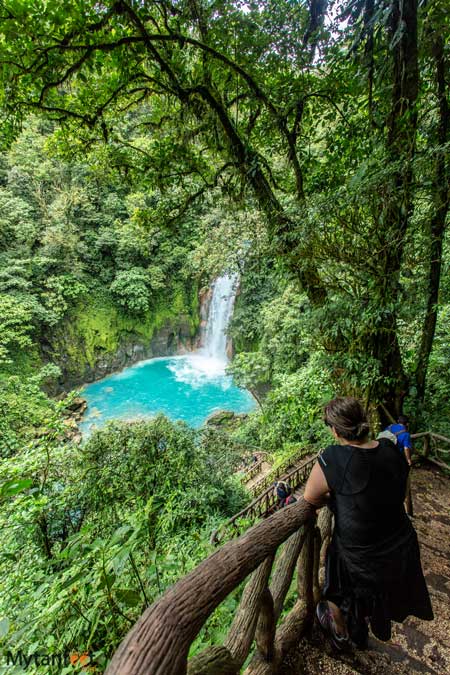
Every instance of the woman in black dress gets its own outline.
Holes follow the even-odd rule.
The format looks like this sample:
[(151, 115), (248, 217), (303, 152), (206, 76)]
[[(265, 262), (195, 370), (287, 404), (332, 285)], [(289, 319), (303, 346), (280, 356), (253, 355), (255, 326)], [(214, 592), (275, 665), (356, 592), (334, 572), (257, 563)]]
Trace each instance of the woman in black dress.
[(391, 620), (401, 622), (409, 615), (428, 620), (433, 619), (433, 613), (421, 566), (417, 536), (403, 505), (409, 470), (404, 454), (389, 439), (369, 440), (369, 427), (364, 409), (358, 400), (347, 397), (334, 399), (325, 408), (325, 422), (330, 428), (338, 443), (327, 447), (321, 454), (311, 473), (305, 488), (304, 499), (318, 507), (328, 504), (335, 517), (334, 533), (327, 553), (325, 581), (322, 600), (316, 610), (318, 620), (336, 648), (345, 650), (353, 643), (360, 648), (367, 647), (369, 622), (375, 636), (382, 640), (389, 640), (391, 636)]

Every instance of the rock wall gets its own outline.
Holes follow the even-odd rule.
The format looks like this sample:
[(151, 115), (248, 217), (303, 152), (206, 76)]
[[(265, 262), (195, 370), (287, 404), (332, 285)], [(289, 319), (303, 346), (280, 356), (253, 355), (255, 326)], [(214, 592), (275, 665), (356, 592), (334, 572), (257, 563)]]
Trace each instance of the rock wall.
[(145, 315), (137, 318), (124, 314), (106, 295), (90, 299), (73, 311), (53, 334), (44, 337), (41, 341), (41, 352), (43, 361), (56, 363), (61, 371), (61, 376), (50, 393), (55, 394), (73, 389), (85, 383), (95, 381), (144, 359), (185, 353), (199, 346), (202, 317), (207, 316), (206, 300), (199, 296), (198, 287), (193, 285), (190, 289), (180, 288), (166, 301), (161, 303)]

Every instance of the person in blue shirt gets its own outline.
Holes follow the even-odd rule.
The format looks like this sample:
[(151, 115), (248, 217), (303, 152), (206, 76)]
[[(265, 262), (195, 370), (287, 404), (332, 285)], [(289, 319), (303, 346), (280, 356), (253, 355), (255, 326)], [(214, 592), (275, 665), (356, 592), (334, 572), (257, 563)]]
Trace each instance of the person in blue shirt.
[(392, 433), (397, 438), (397, 446), (400, 451), (404, 452), (405, 457), (409, 465), (411, 464), (412, 447), (411, 436), (408, 430), (409, 419), (404, 415), (400, 415), (396, 423), (389, 425), (386, 430)]

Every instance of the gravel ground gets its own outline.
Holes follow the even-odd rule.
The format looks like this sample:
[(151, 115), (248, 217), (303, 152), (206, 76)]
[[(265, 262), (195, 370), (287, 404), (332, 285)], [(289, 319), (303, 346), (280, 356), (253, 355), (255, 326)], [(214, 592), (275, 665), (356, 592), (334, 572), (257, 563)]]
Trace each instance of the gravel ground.
[(349, 675), (353, 674), (372, 675), (408, 675), (416, 673), (429, 673), (435, 675), (450, 675), (450, 480), (437, 470), (427, 467), (413, 468), (412, 484), (415, 516), (413, 522), (419, 537), (423, 568), (429, 589), (435, 616), (434, 621), (429, 622), (410, 617), (402, 624), (393, 624), (392, 640), (384, 644), (371, 636), (368, 652), (357, 652), (352, 656), (335, 656), (315, 627), (309, 640), (302, 641), (297, 650), (286, 662), (282, 673), (296, 675)]

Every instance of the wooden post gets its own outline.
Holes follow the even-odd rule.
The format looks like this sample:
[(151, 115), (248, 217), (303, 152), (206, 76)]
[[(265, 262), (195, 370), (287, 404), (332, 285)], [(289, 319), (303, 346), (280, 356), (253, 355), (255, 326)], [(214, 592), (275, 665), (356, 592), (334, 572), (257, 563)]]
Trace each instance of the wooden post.
[(423, 454), (426, 460), (428, 458), (430, 451), (430, 433), (429, 433), (424, 437), (423, 444)]
[(313, 590), (314, 606), (318, 603), (321, 595), (321, 586), (319, 582), (320, 552), (321, 554), (321, 531), (317, 526), (314, 531), (314, 552), (313, 575)]
[(286, 655), (294, 649), (301, 639), (310, 623), (310, 617), (305, 600), (298, 600), (295, 604), (293, 608), (278, 627), (276, 635), (275, 647), (277, 662), (281, 662)]
[(300, 552), (305, 540), (306, 535), (304, 527), (291, 536), (283, 546), (281, 553), (277, 562), (275, 571), (272, 577), (272, 582), (270, 588), (274, 603), (274, 609), (276, 620), (281, 613), (286, 595), (290, 586)]
[(324, 507), (320, 509), (318, 516), (317, 525), (321, 532), (322, 543), (325, 543), (325, 541), (331, 539), (332, 531), (332, 513), (328, 507)]
[(245, 661), (249, 653), (254, 636), (263, 595), (267, 585), (274, 559), (274, 555), (270, 555), (263, 562), (253, 574), (244, 589), (240, 604), (225, 642), (225, 647), (229, 650), (240, 669)]
[(275, 653), (274, 660), (271, 664), (266, 662), (256, 653), (244, 675), (273, 675), (280, 672), (280, 665), (285, 657), (298, 643), (310, 625), (313, 616), (314, 602), (312, 585), (313, 581), (314, 549), (315, 531), (313, 519), (309, 524), (305, 524), (305, 539), (297, 565), (298, 571), (298, 585), (299, 599), (283, 621), (277, 628), (275, 640)]
[(287, 653), (291, 651), (301, 638), (312, 622), (314, 607), (313, 582), (315, 539), (315, 525), (313, 520), (305, 525), (306, 538), (299, 557), (297, 566), (298, 572), (297, 582), (299, 599), (287, 616), (277, 631), (275, 647), (278, 659), (281, 661)]
[(313, 584), (314, 549), (315, 529), (314, 522), (311, 521), (305, 525), (306, 533), (305, 543), (300, 554), (298, 565), (298, 577), (297, 581), (299, 598), (305, 601), (308, 613), (312, 613), (314, 607)]
[(257, 652), (252, 659), (247, 669), (245, 670), (243, 675), (274, 675), (279, 672), (277, 667), (278, 663), (272, 662), (265, 661)]
[(189, 661), (187, 675), (238, 675), (240, 668), (234, 661), (229, 651), (224, 646), (211, 646), (199, 654), (194, 657)]
[(328, 507), (324, 507), (319, 511), (318, 520), (318, 524), (321, 534), (321, 543), (319, 569), (319, 583), (320, 587), (323, 587), (325, 574), (325, 564), (326, 554), (332, 535), (332, 514)]
[(258, 652), (263, 659), (268, 662), (272, 662), (275, 655), (274, 643), (275, 639), (276, 625), (276, 621), (274, 611), (274, 605), (272, 595), (267, 586), (262, 595), (262, 599), (260, 612), (255, 636)]

